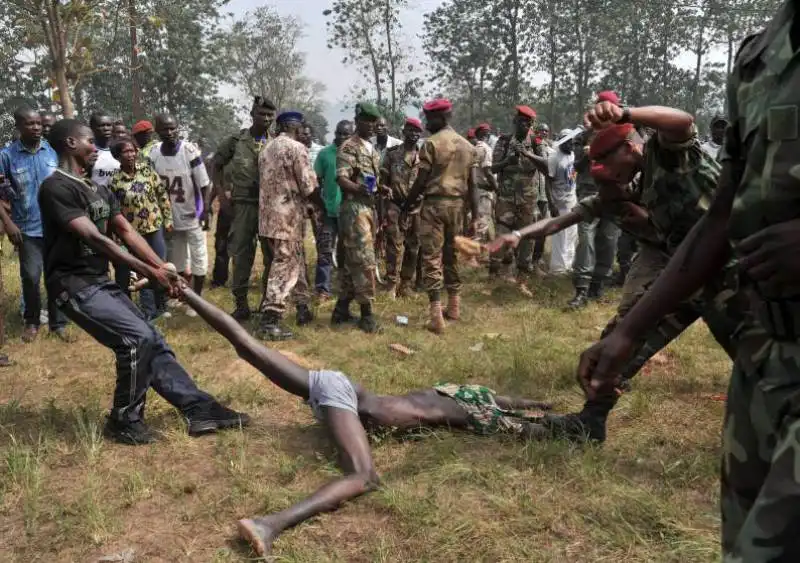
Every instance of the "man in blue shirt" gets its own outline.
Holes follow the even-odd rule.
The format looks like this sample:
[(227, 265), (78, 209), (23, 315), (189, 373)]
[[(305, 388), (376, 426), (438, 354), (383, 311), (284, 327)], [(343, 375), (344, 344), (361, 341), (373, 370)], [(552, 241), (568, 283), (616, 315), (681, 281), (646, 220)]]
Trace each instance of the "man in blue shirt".
[[(40, 286), (44, 261), (43, 257), (44, 243), (42, 225), (38, 200), (39, 189), (42, 183), (57, 167), (57, 155), (42, 135), (42, 124), (40, 114), (27, 106), (15, 110), (14, 119), (20, 137), (0, 152), (0, 174), (5, 175), (7, 188), (2, 196), (10, 201), (12, 224), (7, 225), (7, 236), (19, 251), (20, 261), (20, 271), (24, 301), (24, 329), (22, 339), (28, 343), (36, 339), (39, 330), (42, 302)], [(55, 304), (55, 296), (48, 296), (48, 316), (51, 333), (64, 341), (68, 339), (65, 330), (66, 319)]]

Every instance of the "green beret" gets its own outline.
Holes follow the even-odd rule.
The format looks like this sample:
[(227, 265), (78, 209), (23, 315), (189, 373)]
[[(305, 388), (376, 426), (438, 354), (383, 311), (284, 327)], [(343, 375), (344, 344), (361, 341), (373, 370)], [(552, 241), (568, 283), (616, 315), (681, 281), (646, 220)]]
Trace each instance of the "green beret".
[(370, 120), (376, 120), (380, 118), (381, 114), (379, 108), (375, 104), (368, 102), (359, 102), (356, 106), (356, 116), (362, 118)]

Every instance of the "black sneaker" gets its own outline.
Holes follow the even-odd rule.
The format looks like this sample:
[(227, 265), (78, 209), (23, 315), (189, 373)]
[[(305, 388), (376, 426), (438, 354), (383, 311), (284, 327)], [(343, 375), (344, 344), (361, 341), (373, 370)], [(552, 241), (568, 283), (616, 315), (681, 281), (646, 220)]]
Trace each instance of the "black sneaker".
[(246, 300), (242, 301), (237, 299), (236, 309), (230, 314), (236, 321), (241, 322), (249, 320), (251, 317), (251, 311), (249, 305)]
[(606, 429), (605, 422), (595, 417), (588, 416), (584, 413), (572, 413), (564, 415), (547, 415), (542, 419), (541, 424), (549, 430), (551, 439), (559, 439), (577, 443), (585, 443), (592, 442), (601, 443), (605, 441), (606, 437)]
[(108, 417), (104, 430), (104, 436), (121, 444), (132, 445), (139, 445), (152, 443), (156, 439), (154, 435), (143, 421), (127, 422), (122, 422)]
[(572, 300), (568, 302), (567, 307), (568, 310), (576, 310), (580, 309), (584, 307), (588, 304), (587, 289), (585, 288), (576, 288), (576, 293)]
[(197, 436), (226, 429), (244, 427), (249, 425), (250, 421), (250, 417), (245, 413), (240, 413), (226, 407), (215, 401), (198, 406), (185, 413), (188, 423), (188, 434), (191, 436)]

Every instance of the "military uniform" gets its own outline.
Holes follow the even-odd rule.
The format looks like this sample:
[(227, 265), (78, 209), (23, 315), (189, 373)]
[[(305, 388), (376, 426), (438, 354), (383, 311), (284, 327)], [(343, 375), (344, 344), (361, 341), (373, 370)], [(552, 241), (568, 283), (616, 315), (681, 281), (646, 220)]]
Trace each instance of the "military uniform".
[[(369, 305), (375, 298), (375, 237), (376, 233), (375, 216), (375, 196), (365, 193), (354, 194), (344, 191), (339, 217), (341, 239), (344, 250), (344, 261), (339, 299), (344, 302), (355, 300), (364, 305)], [(367, 148), (359, 135), (353, 135), (342, 143), (337, 152), (337, 177), (349, 179), (364, 186), (364, 175), (373, 175), (377, 180), (380, 176), (380, 153), (373, 147)], [(361, 171), (358, 177), (353, 176), (356, 170)]]
[[(498, 173), (498, 189), (495, 213), (496, 232), (498, 236), (510, 233), (534, 222), (536, 214), (539, 188), (538, 178), (540, 174), (532, 161), (523, 157), (518, 157), (516, 164), (510, 164)], [(490, 271), (497, 274), (503, 266), (510, 267), (515, 258), (518, 271), (529, 271), (531, 267), (532, 245), (531, 240), (523, 240), (517, 248), (515, 253), (510, 249), (504, 249), (491, 257)], [(533, 134), (529, 132), (523, 141), (518, 141), (514, 136), (501, 136), (495, 146), (492, 160), (496, 163), (505, 159), (520, 148), (539, 154), (541, 150), (536, 147)]]
[(248, 129), (243, 129), (238, 133), (230, 136), (223, 140), (219, 147), (215, 157), (224, 167), (225, 179), (229, 182), (232, 198), (232, 220), (230, 230), (228, 251), (233, 263), (232, 281), (231, 288), (238, 309), (250, 310), (247, 301), (249, 284), (256, 253), (256, 238), (258, 234), (259, 172), (259, 156), (268, 141), (267, 137), (260, 140), (255, 139)]
[[(797, 283), (774, 287), (759, 285), (743, 276), (739, 278), (740, 289), (750, 300), (758, 322), (745, 325), (737, 340), (737, 355), (730, 382), (724, 427), (721, 501), (723, 559), (727, 562), (800, 561), (800, 418), (800, 294)], [(734, 244), (769, 226), (800, 218), (800, 168), (798, 164), (800, 111), (800, 58), (790, 36), (793, 20), (799, 17), (795, 3), (786, 0), (765, 31), (745, 41), (728, 84), (730, 123), (719, 160), (731, 166), (737, 189), (727, 230)]]
[[(539, 173), (536, 177), (538, 193), (537, 202), (537, 219), (540, 220), (546, 218), (549, 212), (549, 207), (546, 189), (547, 183), (547, 179), (544, 174)], [(546, 237), (539, 237), (533, 241), (532, 264), (536, 264), (542, 260), (545, 248)], [(539, 145), (539, 149), (544, 156), (548, 156), (552, 150), (556, 150), (552, 146), (552, 142), (544, 138)]]
[(259, 218), (258, 231), (262, 244), (265, 266), (265, 282), (261, 306), (262, 324), (274, 326), (283, 315), (290, 296), (294, 299), (299, 311), (306, 308), (310, 298), (303, 242), (305, 233), (306, 203), (318, 183), (311, 166), (308, 152), (304, 145), (282, 133), (270, 142), (259, 157), (260, 183)]
[(468, 193), (469, 175), (475, 163), (473, 146), (450, 127), (446, 126), (425, 140), (419, 155), (419, 169), (428, 173), (428, 180), (423, 192), (424, 197), (420, 219), (420, 238), (423, 261), (422, 268), (425, 288), (432, 302), (438, 302), (443, 288), (452, 296), (458, 295), (462, 286), (458, 268), (458, 257), (454, 243), (455, 236), (461, 234), (463, 228), (464, 204)]
[(477, 230), (476, 235), (480, 241), (485, 242), (492, 240), (495, 236), (494, 218), (495, 208), (495, 201), (496, 195), (491, 187), (487, 182), (482, 171), (487, 168), (491, 168), (492, 164), (492, 150), (485, 141), (478, 141), (475, 145), (475, 167), (480, 170), (477, 175), (477, 183), (479, 203), (478, 207)]
[(416, 147), (407, 152), (403, 144), (388, 149), (382, 163), (382, 173), (388, 179), (392, 194), (385, 204), (385, 224), (384, 228), (386, 253), (386, 278), (388, 283), (395, 287), (401, 280), (404, 284), (410, 283), (414, 276), (419, 253), (419, 207), (411, 210), (409, 217), (411, 224), (407, 232), (403, 230), (401, 223), (402, 209), (416, 178), (419, 159)]

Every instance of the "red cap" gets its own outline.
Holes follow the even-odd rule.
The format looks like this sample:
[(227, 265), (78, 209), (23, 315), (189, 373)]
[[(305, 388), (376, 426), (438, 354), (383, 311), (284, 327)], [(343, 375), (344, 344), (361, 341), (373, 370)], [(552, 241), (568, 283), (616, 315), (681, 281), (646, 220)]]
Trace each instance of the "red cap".
[(419, 119), (412, 117), (407, 117), (405, 121), (405, 125), (413, 127), (418, 129), (421, 131), (423, 130), (423, 126), (421, 121)]
[(478, 125), (477, 125), (475, 129), (476, 133), (478, 131), (491, 131), (491, 125), (487, 123), (482, 123)]
[(146, 120), (141, 120), (134, 125), (132, 129), (132, 134), (137, 134), (145, 132), (153, 132), (154, 128), (151, 122)]
[(599, 159), (609, 154), (628, 140), (632, 138), (635, 131), (633, 124), (629, 123), (613, 125), (598, 131), (590, 146), (589, 154), (590, 158), (594, 160)]
[(474, 128), (470, 128), (467, 133), (467, 139), (474, 138), (476, 133), (476, 129)]
[(452, 110), (452, 103), (448, 99), (442, 98), (438, 98), (427, 102), (423, 105), (423, 111), (428, 112), (444, 112)]
[(535, 119), (537, 114), (533, 109), (528, 106), (522, 105), (518, 105), (520, 106), (516, 106), (516, 110), (519, 115), (532, 119)]
[(610, 90), (606, 91), (602, 91), (597, 94), (597, 98), (596, 103), (605, 102), (609, 102), (615, 105), (620, 105), (621, 101), (618, 95), (613, 91)]

